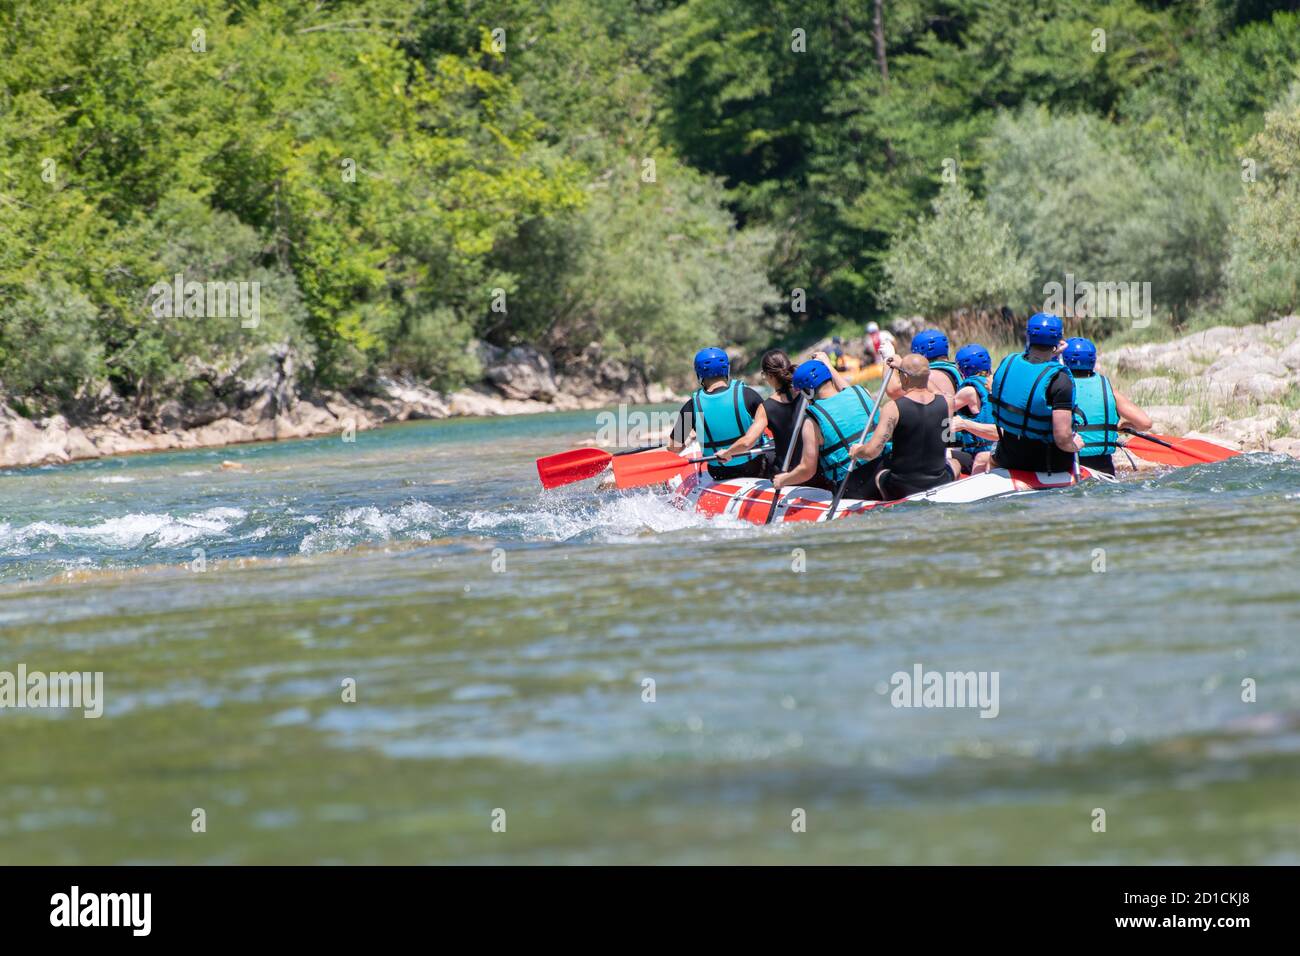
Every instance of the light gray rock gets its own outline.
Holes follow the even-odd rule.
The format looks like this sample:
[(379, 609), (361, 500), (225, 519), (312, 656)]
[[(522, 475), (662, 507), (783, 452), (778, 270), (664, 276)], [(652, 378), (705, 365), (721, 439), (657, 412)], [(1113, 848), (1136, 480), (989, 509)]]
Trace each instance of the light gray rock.
[(1206, 374), (1212, 377), (1223, 371), (1237, 369), (1284, 378), (1290, 374), (1288, 368), (1269, 351), (1259, 346), (1254, 345), (1241, 352), (1223, 356), (1210, 365), (1206, 370)]
[(1284, 454), (1300, 459), (1300, 437), (1292, 437), (1288, 436), (1274, 439), (1269, 442), (1268, 449), (1273, 452)]
[(1291, 384), (1287, 379), (1264, 373), (1258, 373), (1238, 367), (1234, 367), (1219, 373), (1210, 380), (1213, 385), (1226, 387), (1231, 383), (1233, 396), (1263, 401), (1279, 399), (1290, 390)]
[[(252, 427), (232, 418), (223, 418), (195, 430), (195, 439), (203, 447), (247, 442), (255, 440), (254, 431)], [(168, 447), (174, 447), (170, 435), (152, 436), (155, 443), (148, 449), (139, 450), (155, 450)]]
[(1275, 416), (1256, 416), (1227, 422), (1215, 431), (1235, 442), (1241, 450), (1261, 450), (1267, 448), (1269, 443), (1279, 429), (1280, 419)]
[(482, 388), (471, 388), (452, 393), (448, 397), (449, 407), (452, 415), (469, 416), (478, 416), (528, 414), (552, 410), (552, 406), (547, 403), (506, 399), (491, 393)]
[(1190, 426), (1194, 410), (1189, 406), (1183, 405), (1155, 405), (1144, 408), (1153, 420), (1153, 430), (1157, 432), (1170, 432), (1178, 434), (1185, 433)]
[(548, 402), (554, 399), (558, 391), (551, 360), (537, 350), (529, 347), (518, 346), (510, 349), (489, 365), (485, 363), (484, 370), (485, 378), (507, 399), (541, 401)]
[(1209, 431), (1190, 431), (1185, 433), (1183, 437), (1199, 439), (1213, 443), (1229, 449), (1239, 451), (1243, 450), (1241, 443), (1234, 439), (1227, 437), (1215, 428), (1212, 422)]
[(1278, 357), (1280, 363), (1293, 372), (1300, 372), (1300, 337), (1297, 337), (1281, 351)]
[(1135, 401), (1140, 402), (1148, 400), (1167, 398), (1174, 387), (1174, 382), (1171, 378), (1159, 376), (1141, 378), (1129, 386), (1128, 394)]
[(399, 420), (414, 419), (440, 419), (448, 417), (450, 410), (446, 401), (441, 394), (420, 383), (407, 379), (380, 377), (376, 384), (376, 389), (385, 398), (399, 407)]

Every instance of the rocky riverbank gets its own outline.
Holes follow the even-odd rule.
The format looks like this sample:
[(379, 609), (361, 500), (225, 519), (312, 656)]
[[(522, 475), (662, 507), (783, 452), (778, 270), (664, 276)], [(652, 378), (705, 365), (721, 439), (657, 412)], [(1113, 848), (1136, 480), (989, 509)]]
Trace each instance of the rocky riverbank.
[(1268, 323), (1237, 327), (1216, 327), (1167, 342), (1118, 348), (1102, 354), (1099, 365), (1112, 376), (1117, 386), (1152, 414), (1155, 431), (1205, 438), (1242, 451), (1270, 451), (1300, 457), (1300, 316), (1291, 316)]
[[(485, 373), (478, 385), (444, 394), (415, 381), (382, 376), (355, 392), (306, 391), (300, 388), (294, 355), (280, 351), (262, 374), (247, 379), (209, 369), (198, 369), (214, 399), (188, 408), (173, 400), (149, 409), (135, 407), (106, 389), (67, 413), (28, 418), (0, 396), (0, 467), (33, 466), (123, 454), (308, 437), (367, 430), (387, 423), (419, 419), (524, 414), (603, 407), (624, 402), (653, 404), (681, 399), (669, 387), (636, 381), (635, 371), (618, 362), (602, 359), (594, 346), (560, 372), (546, 355), (529, 348), (502, 349), (480, 344), (478, 356)], [(1300, 458), (1300, 315), (1263, 324), (1212, 328), (1167, 342), (1117, 348), (1103, 354), (1101, 365), (1122, 390), (1153, 414), (1155, 431), (1209, 439), (1239, 450), (1279, 452)]]
[(307, 391), (299, 387), (295, 355), (281, 350), (260, 374), (249, 379), (211, 369), (196, 370), (214, 399), (189, 407), (172, 400), (149, 408), (138, 408), (105, 389), (65, 413), (27, 418), (14, 407), (22, 403), (0, 397), (0, 467), (33, 466), (125, 454), (309, 437), (366, 430), (391, 422), (459, 416), (509, 415), (603, 407), (621, 402), (656, 403), (675, 400), (675, 392), (658, 384), (636, 382), (634, 371), (618, 362), (601, 359), (597, 350), (589, 350), (564, 372), (558, 372), (544, 354), (529, 348), (502, 349), (480, 344), (479, 361), (485, 372), (479, 385), (444, 394), (415, 381), (381, 376), (357, 392)]

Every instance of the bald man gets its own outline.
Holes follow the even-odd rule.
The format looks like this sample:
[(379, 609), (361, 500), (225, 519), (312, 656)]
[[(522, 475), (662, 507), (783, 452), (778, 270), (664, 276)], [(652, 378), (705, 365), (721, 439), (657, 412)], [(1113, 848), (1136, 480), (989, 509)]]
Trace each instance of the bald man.
[(951, 397), (930, 388), (931, 371), (928, 359), (918, 354), (911, 354), (899, 359), (896, 355), (887, 363), (898, 372), (901, 386), (898, 398), (882, 411), (879, 424), (870, 440), (864, 444), (854, 444), (849, 453), (857, 461), (870, 461), (880, 456), (886, 444), (892, 440), (892, 451), (877, 473), (875, 481), (882, 500), (895, 500), (948, 483), (957, 477), (959, 465), (949, 459), (947, 452), (948, 427), (952, 412)]

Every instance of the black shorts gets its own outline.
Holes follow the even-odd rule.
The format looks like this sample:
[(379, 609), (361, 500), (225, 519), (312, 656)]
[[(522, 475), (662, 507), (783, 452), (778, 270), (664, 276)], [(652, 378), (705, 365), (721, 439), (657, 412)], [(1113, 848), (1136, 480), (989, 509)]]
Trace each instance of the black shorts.
[(1115, 475), (1115, 469), (1112, 456), (1106, 455), (1099, 456), (1079, 457), (1079, 465), (1092, 471), (1103, 473), (1113, 476)]
[(891, 501), (900, 499), (950, 483), (953, 479), (950, 469), (946, 476), (935, 479), (900, 479), (885, 467), (877, 478), (883, 500)]
[[(867, 500), (879, 500), (879, 493), (875, 479), (882, 466), (883, 458), (879, 457), (869, 462), (860, 462), (855, 466), (848, 479), (843, 497), (848, 499)], [(830, 490), (834, 490), (838, 485), (832, 485)]]
[(971, 473), (975, 456), (971, 453), (960, 449), (950, 449), (950, 455), (952, 459), (958, 462), (961, 467), (961, 473), (968, 475)]

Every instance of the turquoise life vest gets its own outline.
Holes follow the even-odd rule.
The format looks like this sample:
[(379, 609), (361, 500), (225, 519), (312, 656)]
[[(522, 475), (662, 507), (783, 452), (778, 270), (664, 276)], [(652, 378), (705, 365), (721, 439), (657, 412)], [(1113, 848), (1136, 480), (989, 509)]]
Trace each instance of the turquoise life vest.
[(930, 362), (929, 366), (931, 370), (940, 370), (948, 374), (952, 381), (955, 389), (959, 388), (962, 380), (961, 374), (957, 366), (951, 361), (947, 359), (938, 359)]
[[(692, 397), (694, 412), (694, 427), (704, 458), (728, 447), (747, 432), (754, 420), (745, 405), (743, 393), (744, 386), (740, 381), (731, 380), (727, 387), (710, 393), (701, 388), (696, 390)], [(727, 467), (743, 464), (754, 458), (754, 453), (736, 455), (726, 463)]]
[(1054, 442), (1052, 423), (1052, 409), (1047, 398), (1048, 385), (1058, 373), (1073, 377), (1065, 366), (1054, 360), (1041, 363), (1030, 362), (1025, 354), (1014, 354), (1005, 358), (995, 372), (990, 396), (994, 419), (1000, 431), (1017, 437), (1050, 444)]
[(872, 404), (870, 396), (861, 386), (853, 385), (826, 399), (816, 399), (808, 404), (808, 414), (813, 417), (821, 431), (822, 441), (819, 457), (819, 467), (822, 474), (832, 482), (839, 483), (848, 472), (850, 460), (848, 448), (858, 442), (872, 415)]
[(1119, 448), (1119, 416), (1111, 383), (1103, 374), (1094, 374), (1075, 377), (1075, 401), (1076, 429), (1085, 442), (1083, 449), (1079, 453), (1080, 457), (1103, 456), (1113, 455)]
[[(973, 376), (962, 381), (959, 389), (969, 386), (975, 389), (980, 401), (980, 411), (973, 415), (967, 413), (963, 416), (977, 423), (993, 423), (994, 419), (989, 390), (982, 377)], [(983, 438), (963, 430), (957, 434), (962, 449), (972, 455), (993, 449), (995, 441)]]

